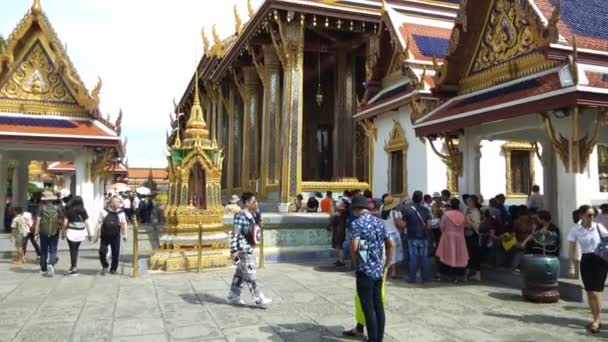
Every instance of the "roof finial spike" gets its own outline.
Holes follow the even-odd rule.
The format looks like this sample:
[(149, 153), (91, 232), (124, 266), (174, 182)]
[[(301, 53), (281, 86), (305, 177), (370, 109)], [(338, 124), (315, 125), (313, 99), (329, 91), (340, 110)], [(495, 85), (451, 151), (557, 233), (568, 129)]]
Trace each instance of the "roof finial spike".
[(199, 81), (198, 68), (196, 68), (195, 71), (195, 90), (193, 106), (197, 105), (199, 106), (201, 105), (200, 101), (199, 90), (199, 84), (198, 86)]
[(207, 55), (209, 52), (210, 44), (206, 34), (206, 30), (204, 26), (201, 31), (202, 41), (203, 39), (203, 45), (204, 55)]
[(42, 14), (42, 9), (41, 0), (34, 0), (31, 10), (34, 15), (38, 15)]

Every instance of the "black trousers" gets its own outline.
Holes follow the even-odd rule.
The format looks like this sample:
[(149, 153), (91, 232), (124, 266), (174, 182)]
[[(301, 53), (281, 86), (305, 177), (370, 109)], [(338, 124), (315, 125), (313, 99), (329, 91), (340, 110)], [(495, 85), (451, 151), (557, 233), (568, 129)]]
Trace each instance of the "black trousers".
[[(120, 247), (121, 237), (118, 233), (117, 236), (112, 238), (101, 238), (101, 241), (99, 251), (99, 256), (101, 264), (103, 268), (107, 268), (110, 266), (110, 271), (116, 271), (118, 267), (119, 258), (120, 252)], [(109, 265), (106, 258), (108, 250), (108, 246), (110, 246), (112, 255), (111, 266)]]
[(78, 260), (79, 248), (81, 244), (81, 242), (75, 242), (68, 239), (67, 240), (69, 246), (71, 263), (71, 269), (76, 269)]
[(473, 272), (479, 272), (481, 269), (481, 251), (480, 247), (479, 234), (475, 232), (470, 236), (465, 236), (467, 248), (469, 256), (469, 260), (467, 268)]
[(34, 233), (31, 233), (31, 232), (24, 238), (23, 243), (23, 247), (24, 255), (25, 255), (28, 243), (30, 240), (36, 252), (37, 256), (40, 256), (40, 247), (36, 240)]
[(383, 340), (385, 325), (385, 314), (381, 296), (382, 279), (373, 279), (361, 272), (357, 272), (356, 277), (356, 283), (357, 291), (366, 320), (366, 327), (369, 342), (382, 342)]

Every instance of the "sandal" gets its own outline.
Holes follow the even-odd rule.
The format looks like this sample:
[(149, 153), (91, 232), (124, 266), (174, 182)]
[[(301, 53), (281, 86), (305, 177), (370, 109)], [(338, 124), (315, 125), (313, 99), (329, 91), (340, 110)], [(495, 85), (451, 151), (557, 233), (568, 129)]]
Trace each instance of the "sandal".
[(586, 325), (586, 329), (593, 334), (597, 334), (600, 333), (602, 326), (600, 323), (597, 327), (598, 328), (593, 328), (593, 323), (591, 323)]

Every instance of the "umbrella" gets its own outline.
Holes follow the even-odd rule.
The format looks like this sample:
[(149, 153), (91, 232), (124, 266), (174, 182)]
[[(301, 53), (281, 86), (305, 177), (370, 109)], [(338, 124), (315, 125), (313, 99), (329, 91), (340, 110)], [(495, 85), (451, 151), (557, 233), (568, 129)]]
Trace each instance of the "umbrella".
[(143, 187), (138, 187), (136, 190), (137, 193), (144, 196), (149, 195), (151, 194), (151, 190), (149, 188), (145, 187), (141, 186)]
[(111, 188), (114, 190), (118, 192), (122, 192), (129, 191), (130, 189), (130, 188), (127, 184), (123, 183), (116, 183), (111, 186)]

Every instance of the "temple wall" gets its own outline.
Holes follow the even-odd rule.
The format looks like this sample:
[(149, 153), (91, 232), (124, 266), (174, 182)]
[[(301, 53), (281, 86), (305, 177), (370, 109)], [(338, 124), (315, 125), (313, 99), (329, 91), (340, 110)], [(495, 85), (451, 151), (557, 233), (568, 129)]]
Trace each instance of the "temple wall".
[(374, 119), (374, 124), (377, 129), (377, 140), (374, 149), (374, 192), (377, 197), (388, 192), (389, 183), (389, 155), (384, 149), (396, 121), (398, 121), (404, 130), (407, 142), (409, 146), (407, 153), (407, 191), (410, 196), (415, 190), (420, 190), (426, 193), (431, 193), (445, 188), (447, 184), (447, 170), (445, 164), (434, 153), (431, 149), (428, 143), (423, 143), (420, 139), (416, 137), (410, 121), (410, 111), (409, 107), (402, 107), (397, 111), (385, 113)]

